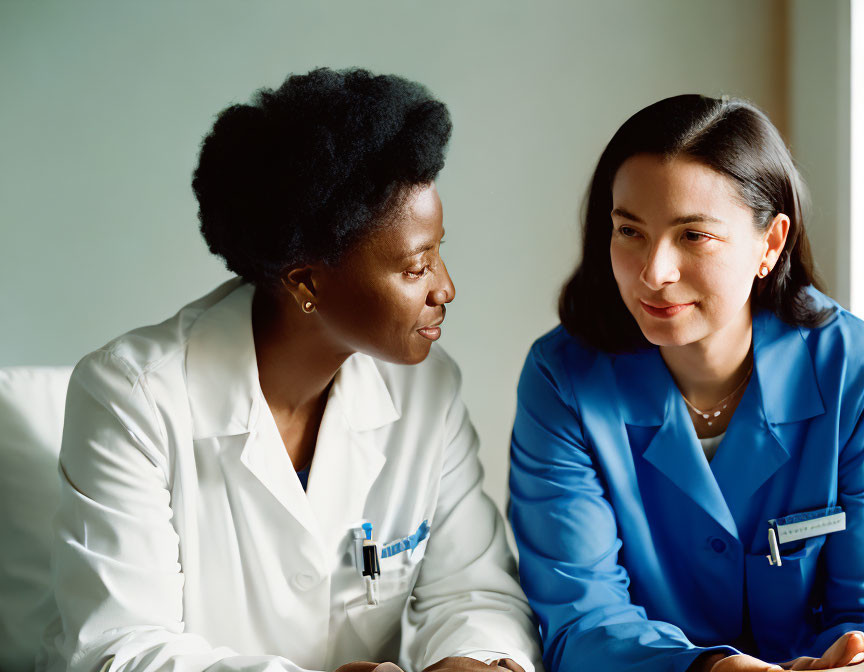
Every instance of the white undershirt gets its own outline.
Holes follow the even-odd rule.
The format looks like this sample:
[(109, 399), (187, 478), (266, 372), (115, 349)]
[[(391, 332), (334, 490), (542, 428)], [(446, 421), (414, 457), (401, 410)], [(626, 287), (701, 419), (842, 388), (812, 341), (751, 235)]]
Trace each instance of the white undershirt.
[(719, 445), (725, 436), (725, 431), (719, 435), (714, 437), (699, 439), (708, 462), (710, 462), (714, 456)]

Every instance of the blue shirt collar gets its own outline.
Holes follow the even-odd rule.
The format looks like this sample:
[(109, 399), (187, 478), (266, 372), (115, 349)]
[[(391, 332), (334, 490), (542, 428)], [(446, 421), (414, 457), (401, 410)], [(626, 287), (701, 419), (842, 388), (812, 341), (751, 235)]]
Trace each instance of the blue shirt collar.
[[(754, 379), (759, 386), (763, 415), (769, 424), (791, 423), (811, 418), (824, 413), (824, 406), (812, 360), (805, 338), (807, 330), (786, 324), (769, 311), (762, 311), (753, 318)], [(631, 353), (613, 355), (613, 368), (618, 388), (620, 408), (624, 422), (631, 425), (646, 426), (661, 426), (666, 419), (679, 392), (657, 348), (651, 347)]]

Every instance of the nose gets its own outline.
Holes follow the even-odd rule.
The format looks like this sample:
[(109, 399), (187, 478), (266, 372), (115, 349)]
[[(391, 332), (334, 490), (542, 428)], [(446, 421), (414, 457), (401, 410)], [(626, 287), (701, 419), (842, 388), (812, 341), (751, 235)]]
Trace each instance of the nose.
[(677, 282), (680, 278), (677, 255), (668, 245), (658, 242), (649, 250), (640, 275), (642, 282), (652, 290), (661, 290), (665, 285)]
[(436, 274), (436, 281), (435, 285), (429, 293), (427, 299), (427, 303), (432, 306), (442, 305), (451, 302), (455, 297), (455, 287), (444, 263), (442, 259), (440, 263), (439, 269)]

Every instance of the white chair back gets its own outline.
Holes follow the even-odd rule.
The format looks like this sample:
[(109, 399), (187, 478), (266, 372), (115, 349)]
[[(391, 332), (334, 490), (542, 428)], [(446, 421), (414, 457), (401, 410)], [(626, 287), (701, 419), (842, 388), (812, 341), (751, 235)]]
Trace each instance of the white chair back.
[(71, 367), (17, 367), (0, 369), (0, 669), (4, 672), (32, 671), (44, 628), (57, 612), (51, 589), (50, 568), (50, 550), (52, 534), (52, 521), (59, 499), (59, 480), (57, 464), (63, 425), (65, 400)]

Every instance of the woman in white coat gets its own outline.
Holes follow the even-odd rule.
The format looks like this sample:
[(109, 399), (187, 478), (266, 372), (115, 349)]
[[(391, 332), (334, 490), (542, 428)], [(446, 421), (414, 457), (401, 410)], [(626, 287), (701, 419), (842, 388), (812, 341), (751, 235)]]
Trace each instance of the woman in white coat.
[(440, 170), (451, 127), (447, 109), (420, 86), (397, 77), (320, 69), (258, 92), (252, 103), (224, 109), (204, 142), (193, 182), (200, 209), (201, 230), (209, 246), (238, 276), (162, 323), (131, 331), (81, 360), (70, 381), (61, 456), (62, 504), (56, 524), (56, 596), (61, 619), (50, 634), (45, 665), (59, 669), (118, 672), (264, 670), (370, 670), (387, 660), (415, 670), (486, 669), (493, 665), (531, 672), (539, 655), (534, 622), (517, 581), (501, 518), (482, 490), (477, 439), (459, 395), (459, 369), (436, 345), (454, 288), (440, 255), (443, 210), (433, 181)]

